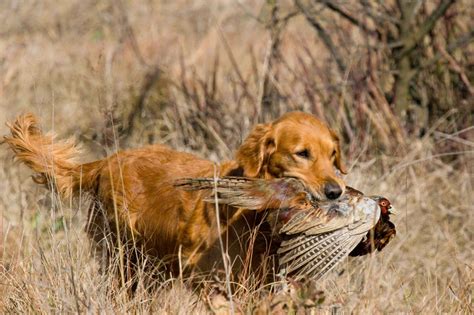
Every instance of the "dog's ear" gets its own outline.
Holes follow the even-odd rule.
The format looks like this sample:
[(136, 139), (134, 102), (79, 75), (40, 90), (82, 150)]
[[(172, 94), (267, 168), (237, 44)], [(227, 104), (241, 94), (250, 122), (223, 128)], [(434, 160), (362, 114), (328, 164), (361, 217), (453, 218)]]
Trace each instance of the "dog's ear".
[(343, 162), (342, 161), (342, 154), (340, 144), (340, 140), (338, 135), (332, 130), (330, 130), (331, 134), (332, 137), (336, 144), (336, 153), (335, 160), (334, 164), (339, 171), (343, 174), (347, 174), (347, 170)]
[(236, 158), (238, 163), (244, 170), (244, 175), (248, 177), (258, 177), (262, 170), (264, 164), (272, 150), (274, 150), (275, 144), (274, 139), (270, 136), (271, 124), (257, 124), (237, 151)]

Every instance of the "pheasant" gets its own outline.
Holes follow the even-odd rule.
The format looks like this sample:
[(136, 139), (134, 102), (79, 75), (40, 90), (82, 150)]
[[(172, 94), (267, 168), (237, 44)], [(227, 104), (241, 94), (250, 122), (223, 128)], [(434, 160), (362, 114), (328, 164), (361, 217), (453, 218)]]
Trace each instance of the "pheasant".
[(390, 216), (393, 212), (392, 207), (389, 200), (385, 198), (381, 197), (378, 202), (381, 212), (380, 218), (377, 222), (375, 226), (370, 230), (362, 241), (353, 249), (349, 255), (353, 257), (358, 256), (362, 256), (372, 252), (376, 249), (380, 252), (396, 234), (395, 226), (390, 220)]
[(336, 200), (325, 201), (315, 200), (300, 181), (294, 178), (281, 178), (268, 180), (237, 177), (225, 177), (223, 178), (192, 178), (178, 180), (175, 185), (187, 190), (211, 190), (215, 192), (205, 201), (229, 205), (234, 207), (267, 212), (266, 221), (270, 225), (272, 234), (280, 243), (277, 251), (280, 269), (284, 273), (297, 279), (307, 277), (317, 280), (329, 272), (346, 256), (361, 256), (383, 248), (396, 234), (395, 225), (389, 220), (391, 205), (387, 199), (379, 196), (366, 196), (355, 188), (347, 187), (345, 194)]

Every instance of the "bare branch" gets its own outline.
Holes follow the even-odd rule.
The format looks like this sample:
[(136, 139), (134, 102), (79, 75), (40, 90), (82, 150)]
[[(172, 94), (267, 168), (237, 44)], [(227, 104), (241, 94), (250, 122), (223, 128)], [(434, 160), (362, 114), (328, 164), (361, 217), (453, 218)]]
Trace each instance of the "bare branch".
[(346, 71), (346, 66), (341, 55), (336, 47), (328, 33), (326, 32), (322, 26), (308, 11), (301, 3), (299, 0), (295, 0), (295, 5), (302, 13), (310, 24), (314, 28), (325, 45), (333, 56), (337, 64), (339, 71), (344, 75)]
[(474, 88), (470, 82), (469, 78), (466, 74), (464, 70), (458, 63), (446, 50), (442, 45), (437, 44), (436, 47), (441, 55), (447, 60), (452, 70), (457, 73), (460, 77), (462, 82), (463, 82), (467, 89), (470, 94), (470, 95), (474, 95)]
[(374, 35), (378, 38), (382, 37), (381, 36), (380, 32), (377, 30), (373, 30), (369, 29), (367, 25), (361, 21), (351, 15), (345, 11), (340, 7), (333, 1), (325, 0), (320, 0), (320, 2), (332, 11), (338, 14), (345, 19), (355, 26), (356, 26), (366, 33), (370, 35)]
[(364, 14), (371, 18), (374, 22), (381, 23), (390, 23), (396, 26), (399, 22), (398, 18), (393, 15), (391, 7), (386, 7), (383, 2), (377, 4), (382, 9), (378, 10), (374, 10), (373, 6), (371, 1), (367, 0), (359, 0), (361, 6)]
[[(441, 0), (439, 5), (431, 14), (420, 26), (417, 31), (413, 32), (412, 35), (405, 38), (404, 42), (404, 46), (402, 50), (396, 55), (396, 58), (400, 59), (411, 52), (423, 38), (427, 34), (433, 29), (438, 19), (442, 17), (446, 12), (449, 8), (457, 0)], [(402, 14), (404, 11), (402, 7)]]
[(135, 128), (135, 124), (137, 120), (143, 113), (145, 106), (146, 100), (150, 93), (152, 89), (158, 81), (162, 79), (162, 70), (158, 66), (154, 68), (150, 68), (144, 79), (144, 82), (142, 86), (136, 103), (133, 107), (133, 109), (127, 119), (127, 125), (121, 131), (121, 136), (130, 137)]
[(254, 102), (254, 98), (250, 92), (248, 88), (247, 82), (245, 81), (241, 71), (236, 60), (231, 47), (226, 38), (224, 32), (220, 26), (219, 24), (218, 27), (218, 33), (221, 40), (226, 53), (236, 74), (244, 93), (247, 98)]
[(259, 89), (258, 104), (258, 108), (257, 110), (259, 113), (258, 117), (261, 122), (272, 119), (271, 115), (277, 104), (278, 95), (274, 85), (271, 79), (274, 61), (279, 55), (280, 36), (283, 27), (286, 22), (281, 22), (278, 17), (279, 7), (276, 1), (267, 1), (267, 5), (271, 8), (271, 17), (267, 27), (270, 31), (270, 37), (268, 47), (263, 66), (261, 85)]
[(121, 22), (123, 29), (124, 34), (130, 41), (133, 51), (139, 62), (141, 66), (150, 67), (143, 56), (141, 52), (133, 29), (130, 23), (124, 3), (120, 0), (115, 3), (120, 13)]
[[(471, 30), (470, 32), (466, 34), (461, 36), (455, 41), (447, 46), (446, 51), (446, 52), (450, 54), (457, 50), (457, 49), (462, 48), (468, 45), (473, 42), (474, 42), (474, 30)], [(420, 65), (419, 69), (423, 69), (428, 68), (433, 65), (440, 60), (443, 56), (439, 51), (433, 56), (433, 57), (427, 60), (423, 60)]]

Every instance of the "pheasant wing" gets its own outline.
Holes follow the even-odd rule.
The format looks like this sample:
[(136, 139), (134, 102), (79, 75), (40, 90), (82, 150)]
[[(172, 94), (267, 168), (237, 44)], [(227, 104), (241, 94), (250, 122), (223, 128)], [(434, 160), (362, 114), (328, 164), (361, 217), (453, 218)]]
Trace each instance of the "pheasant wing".
[(282, 228), (279, 233), (290, 235), (303, 233), (307, 235), (321, 234), (339, 229), (345, 226), (351, 225), (357, 222), (365, 221), (369, 220), (372, 226), (376, 223), (380, 216), (380, 209), (376, 201), (368, 197), (361, 195), (345, 195), (337, 201), (320, 201), (313, 204), (313, 208), (308, 211), (296, 211), (292, 217)]
[(294, 206), (296, 202), (304, 202), (311, 197), (305, 190), (303, 185), (298, 180), (291, 178), (285, 178), (269, 180), (237, 177), (225, 177), (221, 178), (187, 178), (181, 179), (175, 182), (175, 186), (188, 190), (213, 190), (213, 195), (206, 199), (207, 202), (217, 202), (221, 204), (226, 204), (236, 207), (254, 210), (275, 209), (286, 208)]
[(310, 277), (314, 279), (319, 279), (331, 270), (357, 246), (364, 236), (376, 223), (380, 215), (380, 208), (375, 200), (358, 195), (345, 197), (341, 200), (336, 202), (322, 202), (316, 210), (305, 213), (301, 212), (294, 216), (279, 232), (288, 236), (282, 242), (278, 251), (280, 266), (290, 275), (297, 277)]

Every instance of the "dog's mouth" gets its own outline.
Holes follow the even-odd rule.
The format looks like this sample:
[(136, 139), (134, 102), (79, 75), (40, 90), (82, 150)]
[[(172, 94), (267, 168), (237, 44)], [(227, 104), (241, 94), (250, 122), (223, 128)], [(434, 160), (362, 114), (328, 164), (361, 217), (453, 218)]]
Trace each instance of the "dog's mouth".
[(321, 201), (323, 200), (327, 200), (326, 196), (321, 192), (309, 185), (308, 185), (307, 181), (303, 177), (298, 174), (290, 172), (285, 172), (284, 174), (283, 172), (283, 177), (289, 178), (293, 178), (299, 180), (303, 185), (305, 189), (311, 196), (313, 200), (317, 200)]

